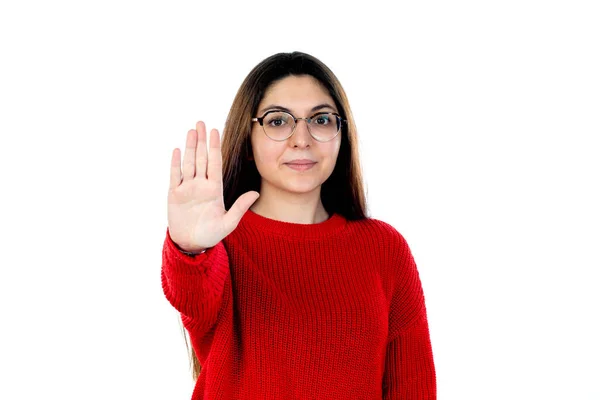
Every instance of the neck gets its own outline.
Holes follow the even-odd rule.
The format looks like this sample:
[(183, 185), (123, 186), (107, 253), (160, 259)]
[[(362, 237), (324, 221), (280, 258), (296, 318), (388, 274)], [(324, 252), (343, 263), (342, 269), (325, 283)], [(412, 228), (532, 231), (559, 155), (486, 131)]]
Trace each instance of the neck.
[(322, 204), (320, 197), (320, 186), (312, 192), (300, 194), (280, 191), (276, 192), (261, 188), (260, 197), (250, 208), (253, 212), (267, 218), (285, 222), (301, 224), (311, 224), (320, 223), (329, 219), (329, 215)]

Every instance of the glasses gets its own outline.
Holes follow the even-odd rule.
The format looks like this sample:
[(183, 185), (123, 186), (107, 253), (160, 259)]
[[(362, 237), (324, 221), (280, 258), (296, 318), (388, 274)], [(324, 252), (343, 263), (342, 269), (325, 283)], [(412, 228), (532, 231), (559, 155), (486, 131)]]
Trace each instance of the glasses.
[(320, 142), (326, 142), (331, 140), (337, 136), (341, 129), (342, 124), (346, 122), (339, 114), (330, 112), (318, 113), (308, 118), (297, 118), (285, 111), (268, 111), (261, 117), (252, 118), (252, 122), (258, 122), (262, 127), (266, 135), (271, 139), (277, 141), (283, 141), (292, 136), (299, 120), (305, 120), (310, 134), (314, 139)]

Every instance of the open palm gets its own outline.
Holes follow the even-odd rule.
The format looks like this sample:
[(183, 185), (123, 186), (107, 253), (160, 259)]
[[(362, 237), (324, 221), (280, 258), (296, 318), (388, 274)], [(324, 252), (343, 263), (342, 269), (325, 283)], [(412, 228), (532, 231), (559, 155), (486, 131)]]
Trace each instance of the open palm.
[(181, 167), (180, 149), (175, 148), (172, 154), (170, 178), (168, 197), (168, 225), (171, 238), (183, 250), (191, 252), (197, 252), (214, 246), (234, 230), (244, 214), (256, 200), (260, 196), (258, 192), (252, 191), (245, 193), (237, 199), (229, 211), (225, 210), (224, 203), (221, 144), (219, 134), (215, 128), (210, 131), (210, 148), (207, 152), (206, 128), (204, 122), (200, 121), (196, 125), (196, 130), (188, 131), (183, 162)]

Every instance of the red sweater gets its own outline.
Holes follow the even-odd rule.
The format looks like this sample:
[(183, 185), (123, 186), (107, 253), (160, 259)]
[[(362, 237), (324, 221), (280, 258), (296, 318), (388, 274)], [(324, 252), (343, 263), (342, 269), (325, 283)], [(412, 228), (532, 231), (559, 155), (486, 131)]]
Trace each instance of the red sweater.
[(234, 231), (214, 247), (192, 258), (177, 250), (167, 230), (162, 259), (162, 285), (166, 298), (179, 311), (202, 369), (193, 391), (192, 400), (233, 399), (436, 399), (436, 378), (422, 286), (412, 254), (403, 236), (390, 225), (375, 219), (348, 221), (338, 213), (322, 223), (305, 225), (272, 220), (248, 210)]

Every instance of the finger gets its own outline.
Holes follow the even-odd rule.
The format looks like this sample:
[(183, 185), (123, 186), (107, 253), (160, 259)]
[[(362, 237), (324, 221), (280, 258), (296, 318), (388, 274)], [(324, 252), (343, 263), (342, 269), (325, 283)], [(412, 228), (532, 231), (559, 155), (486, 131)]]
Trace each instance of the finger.
[(206, 178), (207, 168), (207, 151), (206, 128), (204, 122), (198, 121), (196, 125), (196, 130), (198, 135), (197, 140), (196, 153), (196, 157), (195, 166), (196, 170), (195, 177), (201, 177)]
[(173, 190), (179, 186), (181, 182), (181, 169), (180, 150), (177, 148), (173, 150), (172, 155), (171, 165), (170, 172), (170, 181), (169, 190)]
[(183, 174), (183, 180), (193, 179), (195, 174), (195, 155), (197, 136), (197, 132), (194, 130), (189, 130), (187, 136), (186, 141), (186, 145), (183, 162), (183, 168), (182, 166)]
[(212, 129), (210, 133), (210, 150), (208, 156), (208, 179), (217, 181), (222, 185), (222, 158), (220, 140), (219, 133), (217, 129)]
[(260, 195), (257, 191), (251, 191), (247, 192), (238, 198), (224, 216), (224, 224), (229, 235), (235, 228), (236, 228), (240, 221), (243, 216), (252, 205), (258, 199)]

